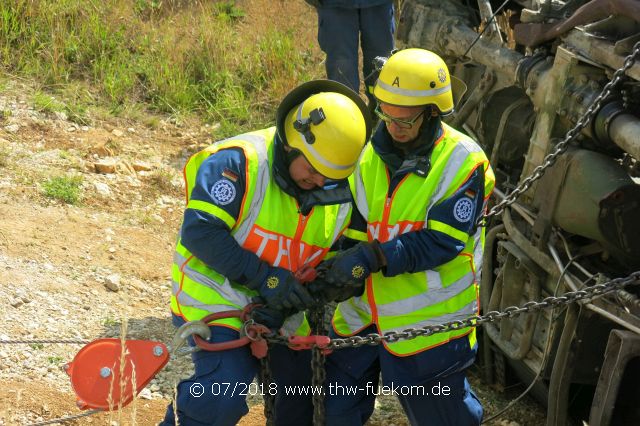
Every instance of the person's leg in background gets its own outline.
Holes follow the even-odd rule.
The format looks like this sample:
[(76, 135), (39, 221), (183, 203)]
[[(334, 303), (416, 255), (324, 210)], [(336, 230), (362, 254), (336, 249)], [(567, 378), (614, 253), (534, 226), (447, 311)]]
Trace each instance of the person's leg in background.
[[(217, 352), (199, 351), (192, 354), (195, 368), (194, 375), (178, 383), (176, 400), (177, 410), (177, 420), (181, 426), (229, 426), (237, 424), (241, 417), (248, 413), (248, 407), (246, 403), (246, 389), (252, 382), (257, 373), (259, 366), (258, 361), (252, 355), (249, 348), (245, 347)], [(220, 342), (238, 339), (239, 333), (225, 327), (211, 326), (212, 334), (210, 342)], [(169, 404), (163, 421), (159, 426), (172, 426), (176, 424), (176, 414), (173, 404)], [(174, 324), (179, 325), (185, 322), (174, 316)]]
[(358, 63), (359, 24), (358, 9), (332, 8), (319, 7), (317, 10), (318, 14), (318, 42), (320, 47), (326, 54), (325, 66), (328, 79), (343, 83), (358, 93), (360, 84)]
[(374, 58), (378, 56), (385, 57), (389, 57), (395, 45), (394, 41), (395, 29), (395, 19), (393, 1), (386, 4), (360, 9), (359, 20), (359, 25), (361, 33), (361, 44), (363, 55), (363, 72), (366, 91), (369, 102), (370, 112), (375, 109), (376, 102), (372, 92), (378, 76), (373, 65)]

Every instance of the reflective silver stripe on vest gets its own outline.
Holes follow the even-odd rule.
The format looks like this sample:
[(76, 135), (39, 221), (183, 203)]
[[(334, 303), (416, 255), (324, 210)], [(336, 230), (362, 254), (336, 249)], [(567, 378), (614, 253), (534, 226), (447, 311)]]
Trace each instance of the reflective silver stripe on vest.
[(420, 90), (405, 89), (387, 84), (378, 79), (377, 84), (384, 90), (394, 94), (410, 97), (418, 97), (437, 96), (447, 92), (451, 90), (451, 86), (450, 84), (441, 88), (434, 89)]
[(368, 324), (363, 323), (361, 318), (356, 311), (361, 311), (371, 319), (371, 308), (369, 304), (364, 302), (361, 297), (354, 297), (346, 301), (339, 303), (338, 307), (344, 320), (348, 325), (349, 329), (353, 330), (360, 329)]
[(479, 227), (473, 237), (474, 239), (474, 254), (473, 252), (474, 260), (474, 268), (475, 274), (479, 281), (482, 271), (482, 264), (484, 247), (483, 246), (481, 237), (482, 235), (482, 228)]
[(355, 203), (358, 210), (364, 219), (368, 221), (369, 214), (369, 210), (366, 196), (366, 192), (361, 173), (361, 168), (359, 163), (354, 173), (355, 189)]
[(295, 333), (304, 321), (304, 316), (303, 312), (299, 312), (287, 318), (281, 328), (285, 335), (290, 336), (295, 335)]
[(213, 305), (205, 304), (193, 298), (184, 292), (179, 292), (179, 284), (173, 280), (173, 292), (179, 304), (182, 306), (200, 309), (210, 312), (219, 312), (238, 308), (230, 304), (217, 304)]
[[(233, 288), (227, 278), (221, 283), (215, 281), (211, 278), (192, 268), (187, 264), (185, 266), (186, 259), (175, 251), (174, 256), (174, 262), (178, 265), (185, 265), (180, 268), (184, 274), (192, 280), (202, 285), (210, 288), (217, 292), (223, 298), (229, 302), (243, 307), (251, 302), (251, 298), (250, 297), (239, 292)], [(180, 289), (180, 284), (173, 281), (173, 293), (175, 296)], [(184, 306), (191, 306), (193, 305), (187, 304)]]
[(429, 211), (434, 204), (442, 199), (451, 185), (457, 173), (471, 153), (480, 152), (481, 148), (473, 142), (465, 139), (460, 139), (456, 144), (452, 153), (449, 157), (439, 180), (437, 186), (430, 199), (426, 214), (424, 227), (426, 228)]
[(379, 316), (393, 316), (403, 313), (409, 314), (423, 308), (444, 302), (458, 295), (466, 290), (473, 284), (474, 274), (470, 272), (446, 287), (443, 287), (438, 273), (434, 271), (427, 271), (428, 284), (429, 288), (426, 292), (404, 299), (384, 304), (377, 304), (377, 309)]
[(426, 326), (432, 326), (447, 323), (453, 321), (466, 319), (477, 314), (478, 310), (477, 301), (473, 301), (455, 313), (442, 315), (414, 323), (408, 324), (394, 328), (384, 330), (384, 332), (392, 331), (399, 332), (411, 328), (420, 328)]
[[(307, 141), (304, 133), (298, 132), (306, 146), (306, 148), (313, 158), (317, 161), (322, 164), (326, 167), (336, 170), (346, 170), (353, 167), (355, 164), (355, 162), (348, 165), (341, 165), (333, 163), (328, 160), (315, 150), (312, 144)], [(305, 120), (302, 116), (302, 110), (304, 103), (304, 101), (299, 107), (296, 114), (296, 119), (301, 122)]]
[(267, 187), (270, 181), (270, 170), (264, 137), (256, 135), (244, 135), (239, 140), (250, 142), (256, 150), (258, 159), (258, 167), (257, 180), (250, 206), (244, 206), (249, 209), (249, 213), (245, 220), (240, 224), (233, 234), (234, 237), (241, 246), (248, 237), (250, 232), (253, 227), (260, 212), (261, 208), (266, 192)]
[(336, 219), (336, 224), (332, 238), (332, 241), (336, 241), (340, 232), (344, 226), (345, 223), (349, 217), (349, 213), (351, 209), (351, 204), (341, 204), (339, 207)]

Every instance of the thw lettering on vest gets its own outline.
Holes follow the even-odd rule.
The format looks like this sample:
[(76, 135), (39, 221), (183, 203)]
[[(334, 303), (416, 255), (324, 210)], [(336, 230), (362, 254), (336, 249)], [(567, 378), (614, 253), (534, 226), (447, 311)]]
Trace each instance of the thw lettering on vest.
[(422, 229), (424, 225), (424, 221), (413, 222), (409, 221), (401, 221), (393, 225), (383, 224), (380, 222), (373, 222), (368, 225), (368, 232), (369, 240), (371, 241), (375, 239), (381, 242), (386, 242), (391, 240), (402, 234)]
[(304, 264), (308, 264), (314, 267), (318, 265), (323, 258), (325, 253), (325, 249), (315, 246), (307, 244), (302, 241), (294, 241), (294, 239), (284, 235), (270, 231), (264, 229), (254, 225), (249, 235), (243, 244), (243, 247), (253, 252), (263, 260), (276, 267), (282, 267), (294, 271), (298, 269)]

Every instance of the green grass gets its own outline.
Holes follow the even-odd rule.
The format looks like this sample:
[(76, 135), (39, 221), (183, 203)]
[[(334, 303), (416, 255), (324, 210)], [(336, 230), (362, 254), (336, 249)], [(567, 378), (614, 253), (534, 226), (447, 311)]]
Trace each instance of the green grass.
[(80, 198), (80, 193), (82, 181), (82, 176), (61, 176), (59, 177), (54, 177), (42, 183), (42, 187), (43, 193), (46, 197), (61, 201), (72, 205), (77, 204)]
[(190, 0), (118, 0), (98, 2), (91, 0), (0, 0), (0, 66), (13, 74), (34, 78), (42, 85), (34, 100), (38, 109), (50, 112), (63, 111), (73, 120), (86, 125), (89, 108), (97, 104), (104, 105), (111, 114), (127, 114), (133, 104), (142, 104), (153, 112), (174, 115), (195, 114), (210, 122), (221, 123), (216, 136), (227, 136), (273, 123), (273, 111), (279, 99), (289, 90), (301, 82), (324, 74), (320, 64), (322, 56), (318, 49), (309, 9), (304, 3), (257, 0), (250, 2)]
[(52, 113), (57, 112), (62, 112), (66, 110), (64, 103), (57, 100), (53, 97), (40, 91), (37, 91), (33, 94), (32, 101), (35, 109), (42, 112)]
[(47, 359), (50, 364), (59, 364), (63, 362), (63, 358), (60, 356), (48, 356)]

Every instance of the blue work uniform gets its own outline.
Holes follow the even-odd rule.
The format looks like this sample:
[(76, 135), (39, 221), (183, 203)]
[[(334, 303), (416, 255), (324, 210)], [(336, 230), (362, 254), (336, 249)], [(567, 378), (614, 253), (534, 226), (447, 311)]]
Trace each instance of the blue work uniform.
[[(275, 398), (275, 425), (311, 425), (313, 413), (311, 397), (303, 395), (285, 395), (283, 387), (292, 385), (303, 386), (311, 383), (310, 351), (294, 351), (280, 345), (274, 345), (270, 350), (270, 365), (275, 385), (260, 387), (251, 385), (259, 370), (259, 362), (246, 346), (235, 349), (216, 352), (203, 351), (195, 352), (192, 356), (195, 367), (194, 375), (178, 384), (176, 404), (169, 404), (162, 426), (174, 425), (176, 417), (181, 426), (224, 426), (235, 425), (248, 411), (246, 396), (269, 391)], [(218, 272), (235, 281), (247, 281), (245, 276), (258, 268), (256, 255), (244, 249), (235, 242), (228, 226), (223, 220), (202, 210), (186, 208), (181, 231), (181, 243), (196, 257), (209, 265), (214, 265)], [(246, 158), (243, 150), (239, 148), (228, 148), (214, 153), (204, 160), (198, 169), (190, 199), (214, 205), (232, 218), (238, 219), (247, 185), (245, 180)], [(329, 187), (305, 191), (296, 186), (289, 175), (286, 157), (282, 142), (275, 136), (273, 175), (279, 188), (297, 200), (301, 213), (308, 214), (316, 205), (345, 203), (352, 199), (346, 182), (334, 183)], [(220, 342), (238, 339), (240, 334), (232, 328), (213, 324), (210, 342)], [(222, 194), (212, 190), (221, 177), (231, 186)], [(183, 324), (184, 319), (174, 314), (173, 321), (176, 326)]]
[[(482, 406), (470, 387), (464, 371), (474, 362), (478, 344), (471, 345), (468, 338), (458, 338), (417, 353), (402, 355), (393, 354), (382, 345), (337, 350), (327, 357), (326, 395), (325, 400), (327, 424), (334, 426), (352, 426), (364, 424), (373, 412), (376, 394), (397, 395), (412, 425), (480, 425), (483, 413)], [(395, 276), (402, 273), (430, 270), (455, 258), (465, 247), (460, 241), (438, 230), (424, 228), (403, 234), (380, 245), (387, 260), (384, 276)], [(407, 150), (405, 144), (394, 144), (384, 124), (380, 125), (372, 138), (372, 146), (385, 163), (390, 180), (389, 194), (410, 174), (425, 177), (430, 169), (429, 157), (435, 140), (441, 137), (443, 131), (439, 118), (433, 118), (423, 125), (419, 139)], [(429, 210), (429, 219), (444, 223), (471, 235), (475, 232), (475, 224), (483, 209), (484, 175), (478, 168), (466, 180), (455, 193)], [(454, 216), (453, 207), (461, 199), (469, 197), (473, 193), (471, 214), (473, 219), (461, 224)], [(363, 217), (354, 212), (350, 229), (366, 234), (367, 224)], [(360, 336), (379, 332), (374, 324), (355, 334)], [(356, 242), (347, 240), (342, 245), (346, 248)], [(380, 372), (385, 387), (379, 387)]]

